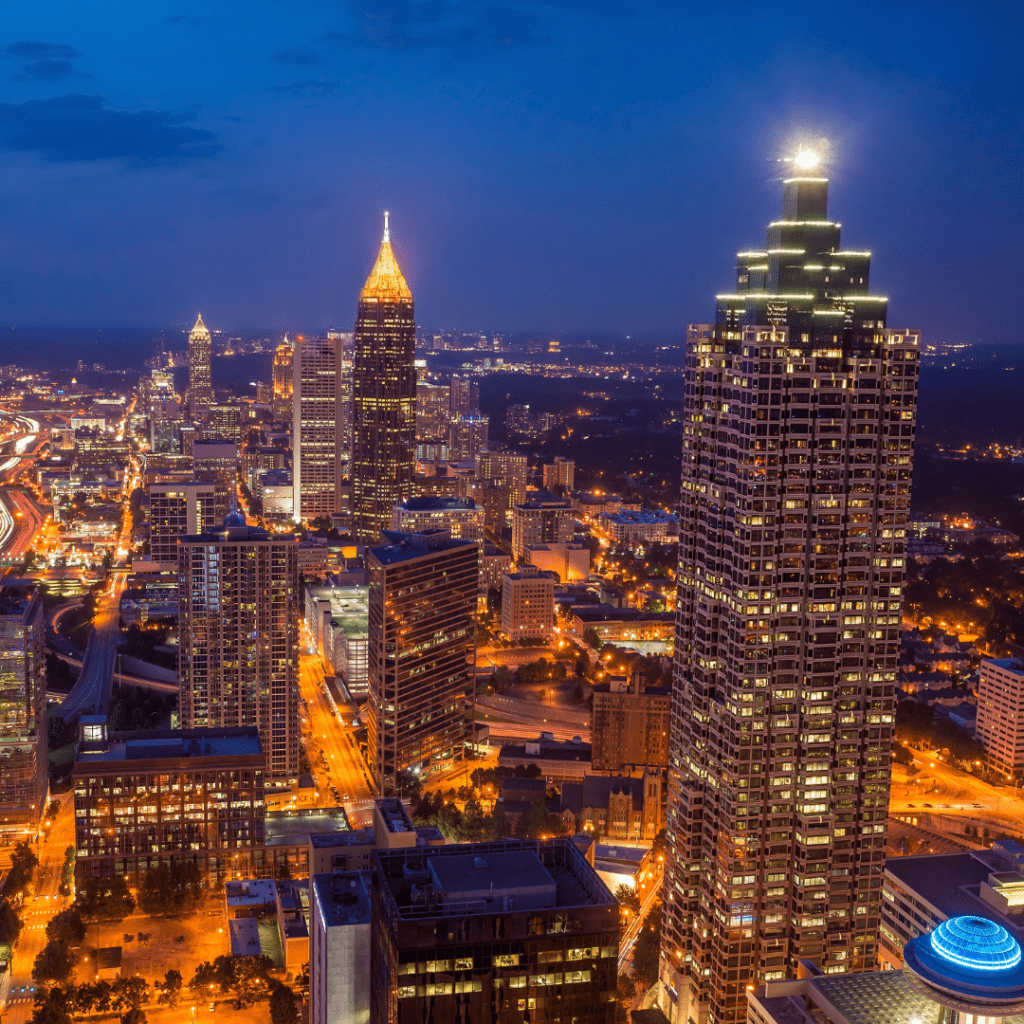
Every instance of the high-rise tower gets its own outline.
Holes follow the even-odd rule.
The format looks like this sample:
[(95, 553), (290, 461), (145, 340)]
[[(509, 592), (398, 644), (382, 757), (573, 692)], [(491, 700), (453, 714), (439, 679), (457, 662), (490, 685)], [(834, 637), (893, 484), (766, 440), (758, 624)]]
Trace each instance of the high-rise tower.
[(296, 521), (330, 515), (339, 510), (341, 419), (339, 407), (339, 381), (340, 343), (337, 338), (306, 338), (299, 334), (294, 342), (292, 407), (293, 411), (293, 512)]
[(273, 413), (275, 421), (284, 423), (292, 421), (293, 375), (293, 347), (286, 334), (284, 341), (276, 347), (273, 363)]
[(189, 372), (189, 391), (190, 413), (193, 419), (199, 421), (205, 418), (214, 400), (211, 365), (211, 335), (200, 314), (189, 335), (188, 344)]
[(830, 973), (871, 969), (877, 952), (920, 344), (919, 332), (886, 328), (886, 299), (867, 294), (870, 254), (840, 249), (839, 227), (827, 215), (827, 180), (814, 174), (804, 153), (805, 173), (784, 181), (784, 218), (769, 225), (766, 249), (739, 255), (737, 292), (719, 297), (716, 324), (690, 326), (686, 362), (677, 624), (671, 729), (663, 955), (664, 992), (672, 1020), (734, 1024), (745, 1019), (747, 986), (795, 975), (799, 961), (809, 958)]
[(361, 543), (377, 543), (381, 530), (390, 528), (393, 507), (412, 496), (414, 477), (416, 384), (415, 359), (415, 326), (413, 297), (396, 261), (389, 238), (388, 216), (385, 212), (385, 230), (377, 260), (360, 294), (354, 340), (353, 379), (353, 447), (351, 465), (354, 535)]

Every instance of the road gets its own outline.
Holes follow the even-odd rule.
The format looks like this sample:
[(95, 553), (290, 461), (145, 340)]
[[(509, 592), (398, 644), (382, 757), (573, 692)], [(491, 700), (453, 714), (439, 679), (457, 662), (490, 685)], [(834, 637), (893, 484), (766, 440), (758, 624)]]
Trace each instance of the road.
[(63, 909), (69, 900), (58, 896), (65, 849), (75, 843), (73, 793), (69, 792), (58, 797), (61, 807), (48, 837), (37, 842), (36, 851), (40, 861), (33, 885), (35, 896), (29, 896), (22, 913), (24, 927), (14, 948), (11, 975), (5, 978), (2, 990), (6, 1000), (3, 1024), (27, 1024), (34, 1010), (31, 971), (36, 957), (46, 943), (45, 925), (53, 915)]
[(45, 514), (23, 489), (16, 487), (18, 479), (33, 463), (35, 457), (49, 439), (40, 435), (41, 425), (38, 420), (6, 409), (0, 409), (0, 417), (11, 422), (15, 432), (2, 443), (3, 453), (0, 457), (0, 556), (13, 561), (22, 558), (45, 521)]
[(301, 710), (303, 741), (318, 790), (318, 801), (324, 805), (357, 804), (371, 796), (371, 782), (355, 737), (356, 729), (351, 726), (356, 710), (351, 704), (337, 705), (326, 689), (320, 656), (303, 653), (300, 657), (300, 695), (304, 703)]
[(644, 919), (654, 906), (660, 895), (663, 879), (663, 866), (659, 864), (651, 869), (656, 873), (647, 890), (642, 897), (641, 910), (638, 915), (630, 915), (625, 929), (620, 936), (620, 942), (618, 962), (618, 972), (622, 973), (626, 965), (630, 962), (632, 950), (643, 924)]
[(492, 734), (536, 739), (541, 731), (551, 732), (557, 739), (571, 739), (578, 735), (582, 741), (589, 742), (591, 722), (589, 709), (555, 707), (535, 701), (501, 695), (489, 697), (478, 697), (476, 703), (478, 720), (486, 722), (485, 715), (500, 719), (490, 724)]

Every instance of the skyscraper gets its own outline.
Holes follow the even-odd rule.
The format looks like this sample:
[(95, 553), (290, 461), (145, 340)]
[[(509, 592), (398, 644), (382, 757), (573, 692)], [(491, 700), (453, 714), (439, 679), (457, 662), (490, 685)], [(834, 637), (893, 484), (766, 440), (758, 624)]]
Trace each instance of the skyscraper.
[(300, 611), (297, 540), (291, 535), (268, 535), (265, 531), (246, 525), (242, 516), (232, 513), (222, 526), (202, 534), (179, 538), (179, 672), (181, 725), (184, 729), (256, 725), (266, 757), (267, 778), (281, 781), (297, 779), (299, 766), (298, 673), (298, 622)]
[(34, 830), (40, 818), (47, 789), (47, 708), (44, 659), (45, 621), (41, 596), (32, 581), (14, 580), (0, 587), (0, 733), (0, 833)]
[(472, 681), (479, 546), (476, 541), (451, 539), (448, 530), (430, 530), (419, 533), (385, 532), (385, 545), (368, 549), (369, 595), (369, 636), (368, 765), (380, 795), (401, 790), (401, 777), (406, 771), (425, 777), (463, 758), (466, 692)]
[(360, 295), (355, 329), (353, 371), (353, 448), (351, 466), (353, 493), (354, 536), (359, 542), (376, 543), (381, 530), (390, 528), (393, 507), (413, 495), (416, 415), (415, 328), (413, 296), (399, 268), (390, 243), (387, 212), (379, 255)]
[(839, 225), (827, 219), (827, 180), (814, 174), (809, 154), (801, 154), (799, 174), (785, 181), (783, 219), (770, 224), (766, 249), (738, 254), (737, 292), (719, 296), (716, 324), (691, 326), (687, 346), (676, 646), (670, 745), (663, 974), (674, 1020), (731, 1024), (745, 1019), (747, 987), (794, 974), (804, 958), (833, 973), (871, 969), (877, 953), (920, 341), (918, 332), (886, 329), (887, 299), (867, 294), (870, 253), (841, 250)]
[(189, 372), (189, 409), (193, 420), (199, 421), (203, 420), (214, 400), (211, 365), (211, 335), (200, 314), (189, 335), (188, 344)]
[(329, 338), (307, 338), (298, 335), (294, 344), (293, 367), (293, 508), (296, 521), (329, 515), (340, 510), (339, 488), (340, 484), (339, 449), (340, 445), (339, 382), (339, 340)]
[(291, 422), (293, 417), (292, 408), (293, 386), (293, 347), (286, 334), (284, 341), (276, 347), (273, 363), (273, 414), (276, 421), (284, 423)]

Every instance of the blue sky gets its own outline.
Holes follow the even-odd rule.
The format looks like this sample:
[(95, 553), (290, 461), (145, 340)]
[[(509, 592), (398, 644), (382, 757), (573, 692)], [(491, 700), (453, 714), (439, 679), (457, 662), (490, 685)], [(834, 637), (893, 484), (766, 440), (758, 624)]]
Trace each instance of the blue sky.
[(764, 225), (779, 212), (780, 155), (826, 139), (833, 209), (849, 246), (874, 250), (873, 286), (891, 297), (891, 323), (923, 328), (933, 340), (1018, 341), (1024, 129), (1019, 57), (1024, 34), (1017, 5), (990, 3), (635, 3), (417, 0), (252, 3), (136, 3), (5, 5), (0, 40), (0, 319), (19, 325), (171, 326), (190, 322), (198, 308), (217, 327), (278, 330), (352, 324), (357, 294), (379, 242), (381, 210), (391, 209), (394, 245), (414, 291), (420, 324), (496, 330), (583, 330), (680, 335), (686, 323), (711, 317), (714, 293), (733, 286), (735, 251), (763, 242)]

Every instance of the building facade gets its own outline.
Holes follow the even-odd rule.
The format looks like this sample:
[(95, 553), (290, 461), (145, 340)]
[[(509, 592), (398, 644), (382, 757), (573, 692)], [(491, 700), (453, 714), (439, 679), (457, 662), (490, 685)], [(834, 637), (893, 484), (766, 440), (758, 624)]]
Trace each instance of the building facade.
[(204, 420), (214, 400), (212, 384), (212, 341), (210, 332), (204, 323), (200, 314), (188, 337), (189, 381), (189, 410), (193, 420), (199, 422)]
[(14, 581), (0, 585), (0, 730), (0, 833), (34, 831), (40, 819), (47, 793), (48, 780), (46, 683), (45, 676), (45, 625), (42, 599), (33, 581)]
[(986, 659), (981, 662), (978, 694), (976, 736), (984, 746), (990, 764), (1009, 775), (1019, 775), (1024, 768), (1024, 659)]
[(238, 445), (236, 440), (229, 440), (221, 437), (194, 440), (192, 449), (193, 473), (196, 482), (214, 485), (214, 502), (212, 513), (214, 523), (218, 524), (235, 508), (238, 464)]
[(215, 516), (218, 504), (214, 483), (184, 482), (179, 483), (153, 484), (149, 485), (150, 509), (150, 560), (165, 569), (176, 569), (178, 565), (177, 541), (179, 537), (204, 533), (224, 520)]
[(572, 543), (575, 533), (575, 511), (571, 503), (548, 492), (539, 492), (532, 495), (525, 501), (514, 506), (512, 510), (512, 557), (518, 564), (527, 561), (527, 549), (535, 546)]
[(920, 334), (885, 328), (886, 300), (868, 294), (868, 255), (839, 250), (839, 226), (827, 219), (827, 180), (805, 175), (784, 182), (784, 219), (769, 226), (767, 251), (738, 257), (738, 294), (719, 296), (716, 326), (691, 326), (687, 343), (676, 643), (670, 746), (663, 977), (668, 1008), (682, 1022), (733, 1024), (745, 1018), (747, 986), (795, 975), (800, 961), (811, 960), (827, 972), (864, 971), (876, 965), (916, 405)]
[(464, 755), (466, 695), (472, 684), (478, 569), (478, 545), (472, 541), (451, 539), (446, 531), (403, 534), (386, 532), (388, 544), (367, 550), (369, 578), (369, 698), (367, 706), (368, 762), (373, 782), (381, 796), (400, 791), (404, 774), (410, 772), (424, 777), (450, 766)]
[(584, 774), (582, 781), (567, 781), (562, 784), (560, 798), (560, 815), (567, 833), (590, 832), (607, 839), (635, 842), (652, 841), (664, 826), (664, 771), (658, 768), (649, 768), (638, 776)]
[(256, 728), (199, 729), (107, 733), (104, 717), (80, 722), (82, 737), (73, 773), (75, 793), (76, 874), (79, 884), (88, 878), (124, 875), (137, 887), (148, 869), (163, 864), (176, 868), (192, 860), (208, 879), (260, 877), (264, 870), (264, 755)]
[(328, 338), (306, 338), (300, 335), (295, 338), (292, 363), (293, 377), (292, 407), (293, 411), (293, 509), (296, 522), (329, 515), (340, 510), (340, 474), (341, 420), (338, 381), (340, 357), (340, 340)]
[(351, 468), (353, 495), (353, 537), (360, 543), (377, 544), (381, 530), (390, 529), (393, 507), (412, 496), (415, 471), (416, 396), (414, 299), (394, 256), (385, 213), (385, 231), (378, 257), (359, 297), (353, 356), (353, 442)]
[(203, 534), (183, 537), (179, 542), (179, 673), (181, 722), (185, 729), (257, 726), (266, 758), (266, 777), (276, 781), (296, 781), (299, 772), (298, 665), (298, 623), (301, 612), (298, 572), (298, 543), (292, 535), (273, 535), (246, 525), (241, 516), (231, 515), (222, 526)]
[(272, 410), (275, 421), (281, 423), (291, 423), (293, 419), (292, 401), (294, 390), (293, 363), (293, 347), (286, 334), (284, 341), (275, 350), (272, 371), (273, 375)]
[(630, 682), (616, 680), (595, 686), (593, 694), (591, 741), (593, 768), (600, 771), (623, 771), (629, 768), (649, 765), (668, 767), (669, 749), (671, 689), (667, 687), (650, 687), (645, 684), (641, 672), (634, 672)]
[(615, 1020), (619, 921), (619, 906), (584, 856), (569, 839), (451, 845), (425, 850), (376, 851), (371, 964), (371, 1021), (375, 1024), (431, 1020), (523, 1022), (574, 1021), (578, 1024), (611, 1024)]
[(549, 640), (555, 635), (555, 618), (554, 597), (557, 580), (555, 574), (542, 571), (532, 565), (521, 565), (517, 571), (504, 574), (502, 581), (501, 631), (510, 640), (533, 639)]

